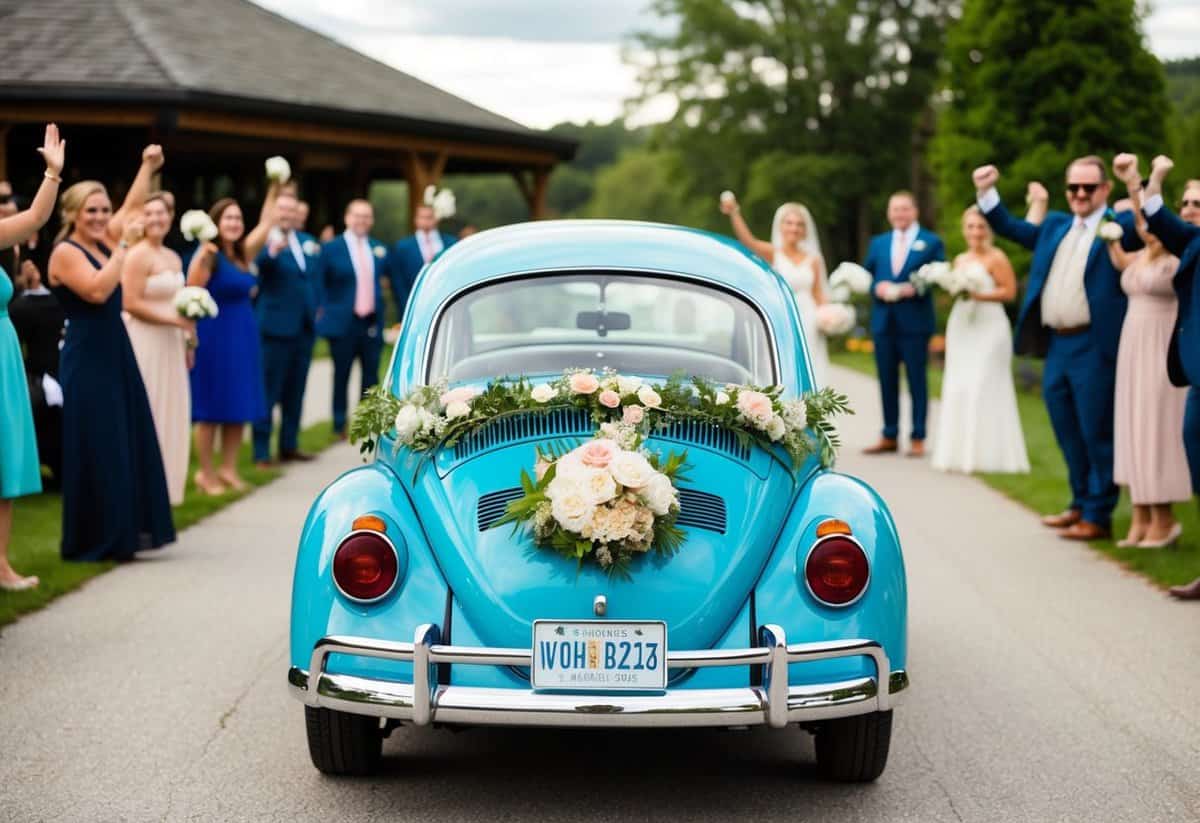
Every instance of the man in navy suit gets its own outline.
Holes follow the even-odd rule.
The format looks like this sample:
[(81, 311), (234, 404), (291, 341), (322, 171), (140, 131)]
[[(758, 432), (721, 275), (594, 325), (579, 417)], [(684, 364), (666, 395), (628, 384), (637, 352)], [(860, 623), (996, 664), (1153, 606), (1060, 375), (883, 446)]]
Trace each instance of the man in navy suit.
[(315, 338), (315, 297), (312, 280), (320, 248), (309, 235), (296, 231), (297, 201), (294, 193), (281, 192), (276, 201), (277, 222), (256, 261), (259, 280), (256, 310), (261, 337), (267, 416), (253, 425), (254, 460), (261, 467), (269, 465), (273, 410), (280, 404), (282, 421), (279, 439), (280, 461), (310, 460), (314, 457), (299, 450), (298, 441), (304, 392)]
[[(1150, 231), (1157, 236), (1165, 248), (1180, 259), (1173, 283), (1178, 300), (1178, 313), (1169, 348), (1167, 367), (1170, 381), (1176, 386), (1190, 386), (1184, 420), (1184, 443), (1195, 492), (1200, 493), (1200, 290), (1197, 286), (1197, 273), (1200, 268), (1200, 181), (1188, 181), (1180, 210), (1183, 220), (1164, 205), (1161, 190), (1162, 181), (1173, 165), (1169, 158), (1159, 156), (1154, 159), (1150, 178), (1144, 190), (1143, 211)], [(1131, 187), (1138, 186), (1136, 156), (1120, 154), (1113, 165)], [(1182, 599), (1200, 599), (1200, 577), (1188, 584), (1171, 588), (1171, 594)]]
[(1097, 237), (1100, 224), (1108, 215), (1124, 229), (1123, 245), (1128, 251), (1140, 247), (1130, 212), (1115, 215), (1106, 207), (1111, 188), (1103, 160), (1090, 155), (1071, 162), (1066, 173), (1067, 199), (1071, 214), (1052, 210), (1038, 226), (1012, 216), (1004, 207), (995, 188), (1000, 172), (993, 166), (979, 167), (973, 174), (979, 206), (996, 234), (1024, 245), (1034, 253), (1025, 297), (1016, 326), (1015, 352), (1045, 358), (1042, 393), (1057, 440), (1068, 468), (1072, 499), (1066, 511), (1042, 518), (1065, 539), (1088, 540), (1108, 538), (1119, 491), (1113, 480), (1113, 423), (1116, 358), (1127, 302), (1103, 242)]
[(414, 219), (415, 233), (400, 240), (393, 246), (388, 268), (390, 280), (398, 318), (402, 318), (407, 299), (417, 275), (422, 268), (445, 249), (454, 244), (456, 239), (451, 235), (438, 231), (437, 226), (438, 221), (432, 205), (421, 205), (417, 209)]
[(354, 361), (358, 359), (361, 369), (360, 394), (377, 384), (383, 339), (384, 317), (381, 282), (388, 272), (385, 245), (368, 236), (373, 224), (373, 208), (367, 200), (357, 198), (348, 204), (344, 217), (346, 229), (343, 234), (323, 244), (316, 272), (315, 282), (318, 296), (317, 333), (327, 338), (334, 365), (334, 382), (332, 404), (333, 428), (336, 435), (345, 440), (346, 430), (348, 381)]
[(927, 408), (927, 370), (928, 344), (936, 325), (931, 295), (920, 295), (910, 281), (911, 274), (927, 263), (945, 260), (944, 244), (937, 235), (919, 225), (915, 199), (911, 193), (901, 190), (890, 197), (886, 214), (893, 230), (871, 239), (864, 267), (872, 274), (874, 281), (871, 320), (875, 357), (882, 398), (884, 424), (881, 441), (863, 451), (868, 454), (892, 453), (898, 450), (899, 418), (899, 367), (903, 361), (912, 400), (912, 428), (909, 456), (919, 457), (924, 454)]

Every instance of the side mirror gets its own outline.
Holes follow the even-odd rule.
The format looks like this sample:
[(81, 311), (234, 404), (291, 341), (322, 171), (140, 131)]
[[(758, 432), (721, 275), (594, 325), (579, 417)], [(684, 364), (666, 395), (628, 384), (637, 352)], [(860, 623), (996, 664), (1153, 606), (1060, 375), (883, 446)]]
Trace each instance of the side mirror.
[(631, 316), (626, 312), (582, 311), (576, 314), (576, 328), (581, 329), (595, 330), (598, 336), (605, 337), (610, 330), (623, 331), (631, 328)]

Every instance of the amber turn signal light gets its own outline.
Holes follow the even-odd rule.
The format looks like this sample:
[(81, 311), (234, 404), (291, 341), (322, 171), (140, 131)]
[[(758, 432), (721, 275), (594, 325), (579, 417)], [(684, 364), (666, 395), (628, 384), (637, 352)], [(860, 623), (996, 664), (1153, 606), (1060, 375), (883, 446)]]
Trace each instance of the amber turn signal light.
[(372, 515), (364, 515), (356, 518), (352, 523), (352, 531), (364, 530), (385, 533), (387, 529), (385, 521), (380, 517)]
[(849, 525), (845, 521), (834, 519), (829, 519), (819, 524), (816, 530), (816, 535), (818, 539), (831, 535), (851, 535), (852, 531)]

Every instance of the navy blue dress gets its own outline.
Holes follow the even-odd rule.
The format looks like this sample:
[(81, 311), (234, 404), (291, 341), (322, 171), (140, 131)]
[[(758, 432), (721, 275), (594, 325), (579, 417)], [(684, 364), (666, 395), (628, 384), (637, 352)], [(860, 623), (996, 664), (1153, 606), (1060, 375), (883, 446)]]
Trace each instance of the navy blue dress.
[[(104, 304), (88, 303), (64, 285), (52, 287), (67, 317), (67, 332), (60, 359), (60, 381), (63, 390), (62, 557), (74, 561), (127, 560), (137, 551), (159, 547), (175, 540), (169, 497), (153, 419), (141, 375), (121, 317), (122, 291), (119, 285)], [(96, 269), (103, 265), (82, 246), (66, 240), (81, 250)]]
[(198, 346), (191, 375), (192, 419), (196, 422), (225, 424), (253, 422), (267, 416), (263, 376), (260, 336), (250, 296), (258, 286), (257, 278), (239, 267), (222, 253), (218, 252), (207, 288), (217, 305), (219, 314), (214, 318), (202, 319), (197, 324)]

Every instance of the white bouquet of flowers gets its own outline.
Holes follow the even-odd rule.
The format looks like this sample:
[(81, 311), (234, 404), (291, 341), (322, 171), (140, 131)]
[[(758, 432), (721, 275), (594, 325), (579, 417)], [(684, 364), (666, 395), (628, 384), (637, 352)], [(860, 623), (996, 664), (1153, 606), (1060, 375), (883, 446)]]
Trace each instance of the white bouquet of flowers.
[(953, 296), (968, 295), (984, 291), (991, 287), (992, 282), (985, 267), (977, 262), (971, 262), (954, 268), (947, 262), (939, 261), (925, 264), (912, 275), (911, 281), (918, 291), (923, 294), (931, 287), (938, 287)]
[(1124, 235), (1124, 229), (1120, 224), (1114, 221), (1108, 220), (1100, 225), (1098, 234), (1101, 239), (1106, 242), (1118, 242), (1122, 240)]
[(218, 236), (218, 228), (206, 211), (196, 209), (185, 212), (182, 216), (180, 222), (180, 228), (185, 240), (207, 242), (213, 240)]
[(265, 161), (265, 169), (267, 178), (280, 184), (286, 183), (291, 177), (291, 170), (290, 165), (284, 157), (280, 156), (272, 156)]
[(425, 188), (423, 199), (424, 205), (431, 207), (437, 220), (452, 218), (456, 212), (456, 198), (451, 189), (444, 189), (438, 190), (434, 185), (430, 185)]
[(852, 262), (841, 262), (830, 275), (828, 284), (831, 294), (831, 299), (835, 302), (846, 302), (853, 294), (866, 294), (870, 292), (874, 278), (871, 273), (860, 265)]
[(218, 315), (218, 307), (208, 290), (197, 286), (189, 286), (181, 289), (177, 292), (174, 301), (175, 307), (180, 316), (188, 319), (195, 320), (214, 318)]
[(838, 302), (824, 303), (817, 308), (816, 315), (818, 329), (826, 336), (838, 336), (847, 334), (854, 328), (857, 318), (856, 310), (852, 305)]

